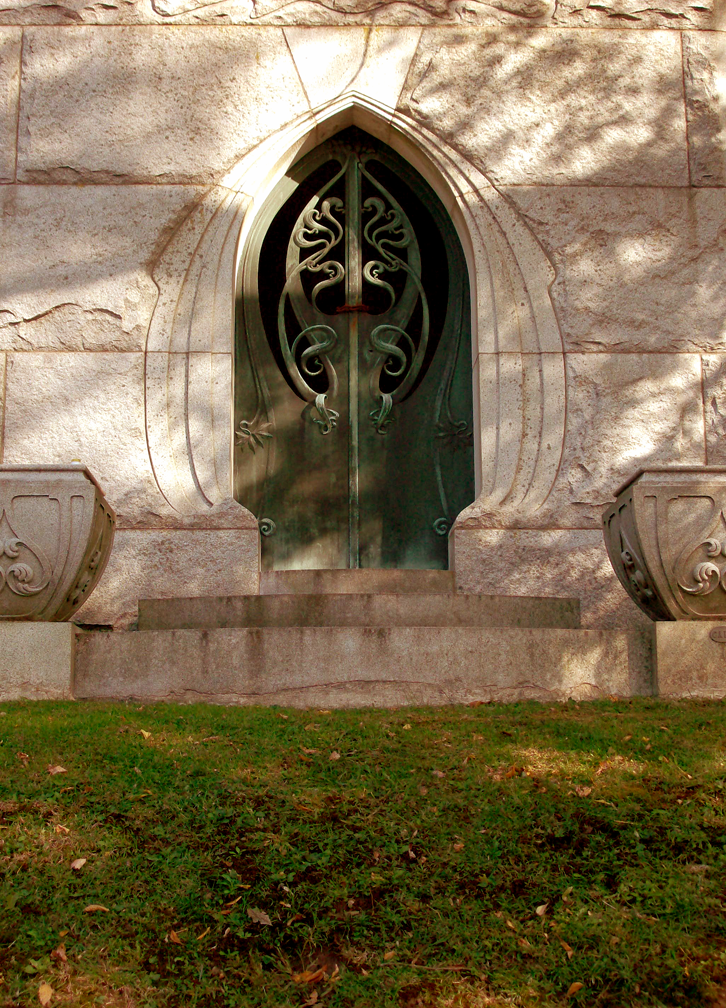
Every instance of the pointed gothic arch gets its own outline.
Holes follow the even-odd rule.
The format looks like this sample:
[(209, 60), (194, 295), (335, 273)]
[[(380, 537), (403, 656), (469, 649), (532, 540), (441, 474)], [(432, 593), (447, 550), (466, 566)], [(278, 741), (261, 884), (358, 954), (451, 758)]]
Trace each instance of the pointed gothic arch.
[(409, 118), (352, 91), (317, 108), (277, 131), (251, 151), (197, 204), (166, 246), (152, 274), (160, 291), (146, 346), (146, 433), (152, 468), (161, 492), (173, 508), (183, 514), (201, 513), (232, 496), (232, 386), (236, 273), (240, 249), (269, 193), (292, 164), (334, 133), (353, 124), (380, 139), (409, 162), (433, 188), (451, 216), (465, 254), (470, 275), (475, 417), (481, 416), (481, 425), (475, 424), (476, 510), (523, 519), (544, 505), (557, 475), (563, 446), (565, 423), (565, 373), (562, 340), (549, 293), (555, 273), (542, 247), (521, 216), (483, 174), (455, 150)]

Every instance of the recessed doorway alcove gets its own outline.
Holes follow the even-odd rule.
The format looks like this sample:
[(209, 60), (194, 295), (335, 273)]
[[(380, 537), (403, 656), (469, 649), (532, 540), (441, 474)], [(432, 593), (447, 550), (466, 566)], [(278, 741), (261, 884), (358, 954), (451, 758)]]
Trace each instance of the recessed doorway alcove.
[(247, 238), (238, 275), (235, 369), (235, 497), (260, 518), (263, 569), (378, 568), (448, 568), (447, 536), (455, 518), (474, 498), (474, 472), (470, 295), (466, 260), (453, 223), (436, 193), (412, 166), (385, 144), (356, 127), (346, 128), (308, 153), (287, 172), (267, 200)]

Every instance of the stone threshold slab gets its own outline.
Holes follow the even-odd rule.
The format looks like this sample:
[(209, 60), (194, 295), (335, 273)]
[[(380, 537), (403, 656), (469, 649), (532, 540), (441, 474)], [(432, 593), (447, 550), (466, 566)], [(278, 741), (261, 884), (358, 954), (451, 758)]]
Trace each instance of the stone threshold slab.
[(139, 599), (139, 631), (178, 629), (208, 629), (242, 627), (302, 626), (417, 627), (465, 626), (554, 627), (574, 629), (580, 627), (580, 604), (578, 599), (543, 597), (470, 595), (449, 593), (433, 594), (374, 594), (264, 595), (159, 599)]
[(346, 593), (362, 594), (421, 593), (425, 594), (455, 592), (454, 571), (362, 568), (360, 569), (263, 571), (260, 575), (260, 594), (341, 594)]
[(242, 704), (337, 707), (454, 704), (482, 701), (594, 699), (611, 695), (630, 696), (629, 637), (626, 631), (502, 628), (275, 627), (259, 629), (179, 630), (81, 634), (77, 643), (75, 693), (78, 698)]

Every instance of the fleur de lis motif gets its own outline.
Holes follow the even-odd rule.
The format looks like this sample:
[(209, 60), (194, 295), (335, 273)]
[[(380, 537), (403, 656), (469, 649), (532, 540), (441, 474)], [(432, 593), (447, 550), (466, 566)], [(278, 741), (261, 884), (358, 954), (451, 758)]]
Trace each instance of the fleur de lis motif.
[(256, 418), (251, 421), (241, 421), (236, 432), (237, 446), (248, 447), (254, 454), (258, 447), (262, 448), (266, 447), (266, 439), (270, 439), (274, 436), (271, 432), (273, 425), (269, 422), (263, 422)]

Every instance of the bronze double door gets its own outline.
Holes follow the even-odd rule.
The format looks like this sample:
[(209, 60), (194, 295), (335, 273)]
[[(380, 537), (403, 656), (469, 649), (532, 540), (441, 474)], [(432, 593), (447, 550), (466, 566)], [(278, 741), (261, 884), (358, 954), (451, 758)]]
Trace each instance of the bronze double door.
[(474, 498), (471, 355), (467, 271), (460, 243), (443, 205), (421, 176), (391, 149), (352, 127), (311, 152), (289, 172), (257, 219), (239, 270), (235, 380), (235, 496), (256, 514), (261, 527), (264, 569), (339, 568), (447, 568), (447, 533), (455, 516)]

